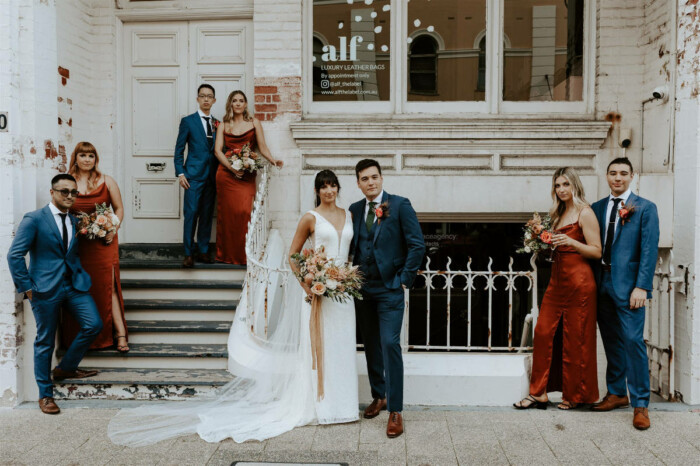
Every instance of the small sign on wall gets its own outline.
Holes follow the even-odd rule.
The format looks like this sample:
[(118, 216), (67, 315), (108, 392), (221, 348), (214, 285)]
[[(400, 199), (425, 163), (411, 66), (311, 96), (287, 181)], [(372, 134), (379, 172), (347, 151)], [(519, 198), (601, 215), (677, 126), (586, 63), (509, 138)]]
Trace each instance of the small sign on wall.
[(0, 111), (0, 132), (8, 132), (8, 112), (4, 112)]

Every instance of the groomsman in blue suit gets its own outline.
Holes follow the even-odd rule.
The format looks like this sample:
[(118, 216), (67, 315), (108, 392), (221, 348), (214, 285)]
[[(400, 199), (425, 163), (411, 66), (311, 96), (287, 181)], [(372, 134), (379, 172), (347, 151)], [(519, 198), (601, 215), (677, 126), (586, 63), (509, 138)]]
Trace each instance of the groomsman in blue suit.
[(604, 245), (602, 260), (597, 264), (596, 273), (599, 294), (597, 316), (607, 360), (606, 382), (607, 386), (607, 395), (592, 407), (592, 411), (606, 411), (627, 406), (631, 403), (634, 409), (633, 426), (642, 431), (650, 426), (648, 411), (650, 387), (647, 351), (643, 336), (646, 300), (651, 297), (652, 284), (658, 254), (659, 222), (656, 204), (632, 193), (630, 187), (634, 174), (631, 162), (626, 158), (616, 158), (607, 166), (607, 180), (612, 193), (592, 205), (601, 227), (601, 240)]
[[(214, 88), (208, 84), (201, 84), (197, 92), (198, 111), (183, 118), (180, 123), (174, 154), (175, 172), (181, 186), (185, 189), (183, 213), (184, 217), (183, 239), (185, 254), (183, 267), (193, 267), (195, 261), (206, 263), (213, 263), (213, 259), (209, 253), (209, 247), (216, 190), (215, 177), (217, 162), (214, 152), (214, 144), (218, 122), (211, 114), (211, 109), (216, 101)], [(187, 145), (187, 160), (183, 157)], [(197, 246), (195, 249), (195, 231), (197, 235)]]
[(349, 209), (353, 217), (354, 234), (353, 243), (353, 263), (358, 266), (365, 279), (362, 289), (362, 300), (354, 300), (358, 325), (363, 339), (373, 402), (364, 411), (364, 418), (375, 418), (384, 408), (390, 412), (386, 433), (389, 438), (400, 436), (403, 432), (402, 410), (403, 406), (403, 366), (400, 337), (404, 311), (404, 290), (412, 286), (425, 252), (423, 234), (415, 212), (409, 200), (383, 191), (383, 179), (379, 162), (369, 159), (359, 161), (355, 168), (358, 186), (366, 197), (351, 205)]
[[(43, 208), (26, 214), (20, 223), (8, 254), (8, 263), (12, 278), (18, 293), (23, 293), (30, 301), (37, 328), (37, 334), (34, 344), (34, 370), (40, 397), (39, 406), (45, 414), (58, 414), (60, 410), (53, 399), (53, 384), (51, 378), (51, 365), (61, 307), (71, 312), (80, 326), (80, 331), (53, 372), (53, 380), (88, 377), (96, 375), (98, 371), (87, 371), (78, 369), (79, 364), (90, 345), (102, 329), (103, 324), (93, 299), (88, 292), (91, 286), (90, 276), (83, 270), (78, 255), (75, 220), (69, 212), (78, 194), (76, 181), (70, 174), (58, 174), (51, 180), (51, 202)], [(25, 260), (26, 253), (30, 253), (30, 263), (28, 269)]]

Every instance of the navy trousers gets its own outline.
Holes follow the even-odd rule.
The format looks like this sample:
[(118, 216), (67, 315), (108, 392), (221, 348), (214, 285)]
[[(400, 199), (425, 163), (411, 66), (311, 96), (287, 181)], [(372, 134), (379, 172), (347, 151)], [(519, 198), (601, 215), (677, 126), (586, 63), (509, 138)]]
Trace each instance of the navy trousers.
[(33, 293), (31, 304), (32, 310), (36, 320), (37, 334), (34, 345), (34, 366), (35, 376), (39, 389), (39, 398), (53, 397), (53, 385), (51, 377), (51, 363), (55, 345), (56, 332), (61, 308), (68, 310), (73, 316), (80, 326), (80, 330), (65, 354), (58, 366), (65, 371), (72, 371), (76, 369), (93, 341), (103, 328), (103, 323), (93, 299), (89, 293), (75, 290), (69, 280), (65, 280), (53, 293)]
[(190, 188), (184, 191), (184, 205), (183, 209), (184, 219), (183, 244), (184, 242), (185, 255), (188, 256), (195, 254), (195, 231), (197, 238), (197, 248), (199, 253), (207, 254), (211, 235), (213, 213), (215, 202), (215, 184), (210, 178), (205, 181), (189, 180)]
[(402, 288), (395, 290), (389, 290), (380, 282), (369, 280), (363, 285), (362, 292), (363, 300), (355, 300), (357, 321), (363, 340), (371, 390), (373, 398), (387, 398), (387, 409), (391, 412), (401, 412), (403, 407), (403, 379), (404, 373), (400, 339), (404, 310), (404, 292)]
[(618, 396), (626, 396), (629, 390), (630, 400), (632, 407), (648, 407), (650, 395), (650, 384), (647, 351), (643, 336), (645, 317), (645, 308), (631, 309), (627, 306), (618, 306), (612, 298), (612, 277), (610, 273), (603, 271), (598, 294), (597, 318), (607, 360), (606, 381), (608, 393)]

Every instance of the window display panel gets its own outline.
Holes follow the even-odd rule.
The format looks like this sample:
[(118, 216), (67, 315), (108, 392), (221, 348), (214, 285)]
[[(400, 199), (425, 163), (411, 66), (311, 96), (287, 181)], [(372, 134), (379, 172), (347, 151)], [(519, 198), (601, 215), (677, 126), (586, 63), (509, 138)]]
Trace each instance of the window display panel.
[(408, 4), (407, 19), (408, 101), (485, 101), (486, 66), (486, 0), (411, 0)]
[(390, 20), (391, 14), (390, 0), (313, 0), (313, 101), (390, 101)]
[(504, 0), (504, 24), (505, 40), (503, 82), (503, 100), (510, 101), (583, 101), (583, 54), (584, 0)]

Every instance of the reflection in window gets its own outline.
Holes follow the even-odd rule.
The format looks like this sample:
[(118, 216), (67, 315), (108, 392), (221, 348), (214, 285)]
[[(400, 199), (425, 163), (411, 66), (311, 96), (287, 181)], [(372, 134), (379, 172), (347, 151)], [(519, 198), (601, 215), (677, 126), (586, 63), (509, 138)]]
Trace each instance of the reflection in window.
[(478, 68), (477, 91), (480, 92), (485, 92), (486, 72), (486, 37), (484, 36), (479, 43), (479, 55)]
[(414, 93), (429, 94), (436, 94), (437, 90), (437, 52), (438, 44), (430, 35), (421, 35), (414, 39), (410, 46), (409, 59), (410, 85), (409, 92)]
[[(481, 67), (479, 49), (474, 45), (479, 33), (486, 29), (486, 0), (411, 0), (408, 4), (407, 19), (408, 62), (410, 72), (408, 77), (409, 85), (408, 101), (484, 101), (485, 93), (479, 90), (479, 80), (482, 67), (485, 76), (485, 58)], [(432, 40), (436, 49), (435, 69), (432, 73), (427, 70), (428, 65), (434, 61), (428, 56), (416, 57), (415, 41), (421, 40), (426, 47), (428, 38)], [(434, 91), (421, 90), (421, 86), (426, 89), (431, 79), (435, 80)], [(413, 63), (416, 58), (421, 58), (417, 65)]]
[(319, 38), (315, 37), (313, 39), (313, 66), (312, 70), (313, 74), (313, 94), (320, 94), (322, 90), (321, 85), (321, 81), (328, 79), (327, 73), (322, 69), (321, 64), (321, 57), (323, 53), (323, 42)]
[(504, 80), (503, 99), (511, 101), (581, 101), (583, 97), (583, 0), (504, 0), (504, 29), (511, 42), (511, 48), (505, 51), (504, 62)]
[(341, 1), (313, 0), (313, 35), (327, 38), (328, 44), (322, 44), (318, 54), (314, 40), (314, 77), (314, 101), (386, 101), (390, 99), (390, 65), (391, 13), (390, 0), (354, 0)]

